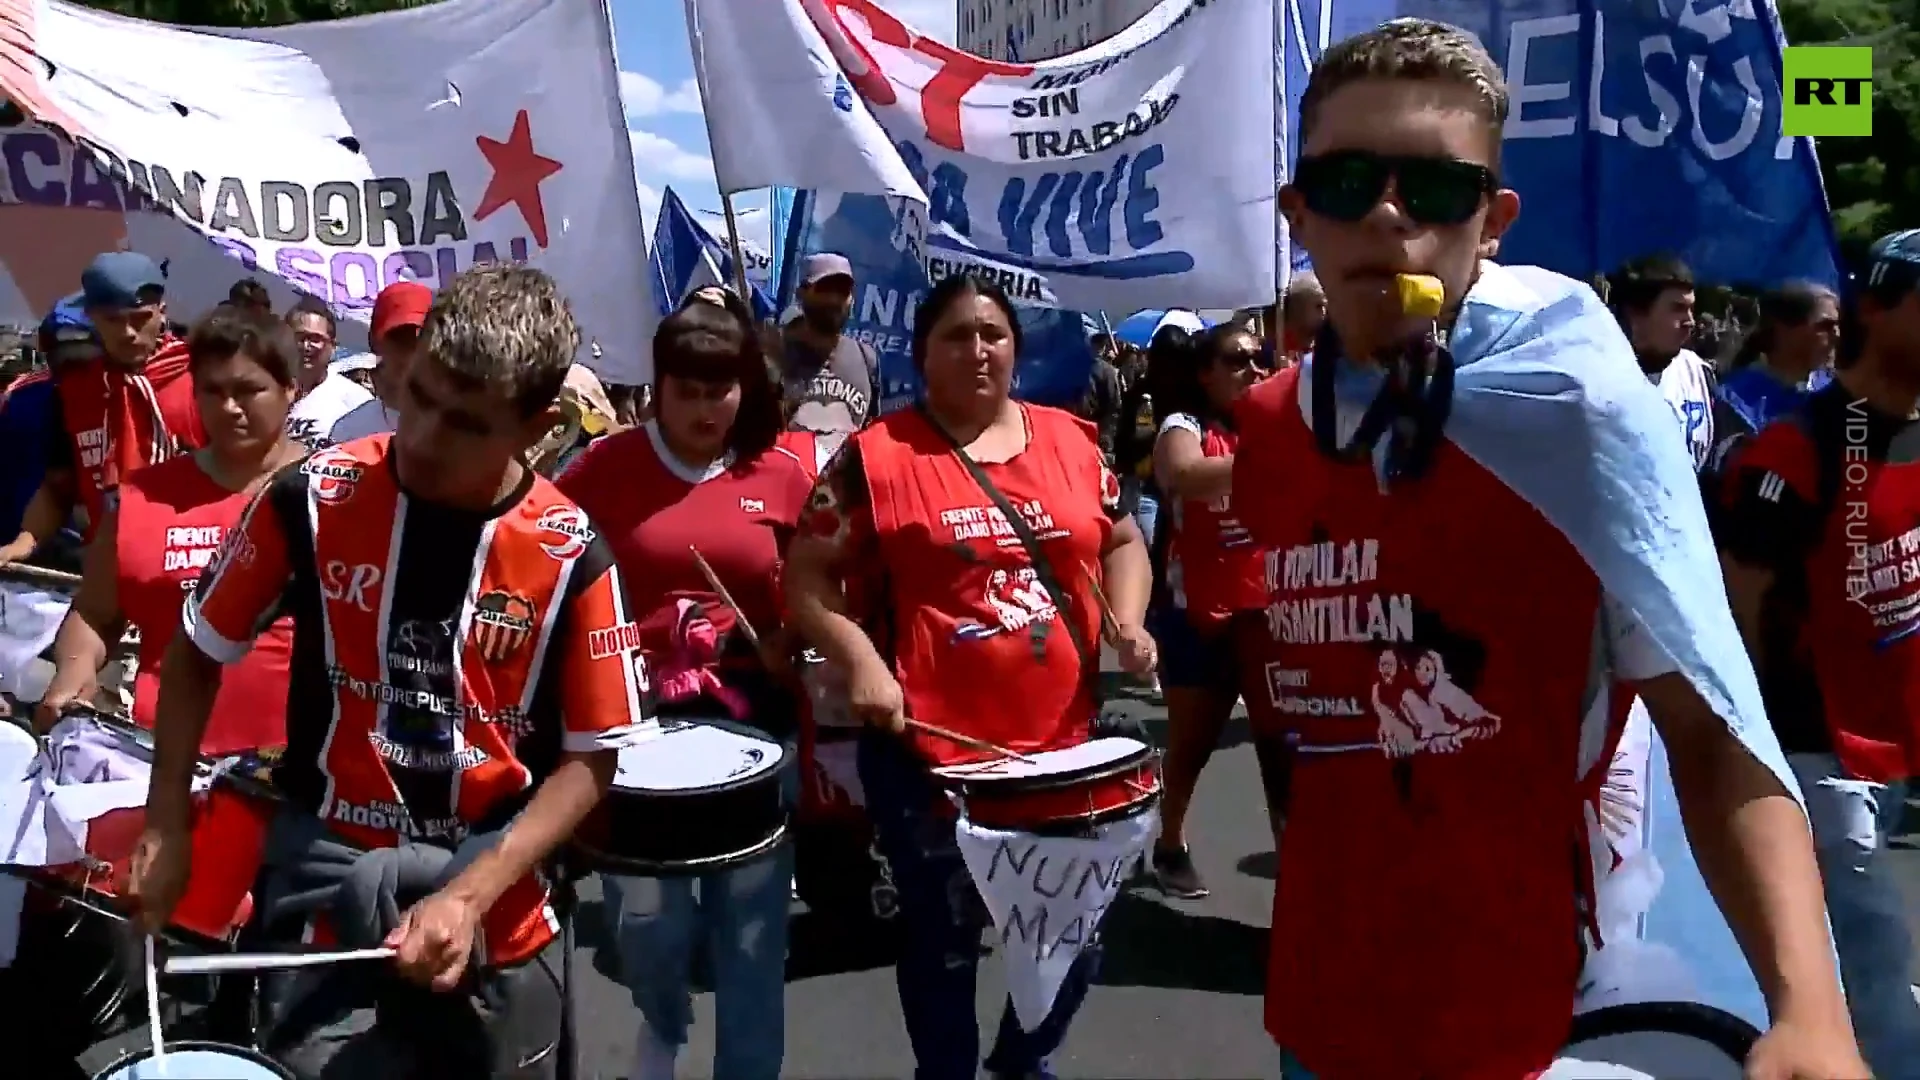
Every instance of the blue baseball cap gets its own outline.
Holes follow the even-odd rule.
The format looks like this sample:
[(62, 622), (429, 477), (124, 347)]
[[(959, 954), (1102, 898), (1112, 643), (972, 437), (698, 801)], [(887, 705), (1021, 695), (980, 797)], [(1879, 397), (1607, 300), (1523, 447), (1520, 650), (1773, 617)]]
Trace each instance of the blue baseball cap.
[(96, 344), (98, 340), (92, 323), (85, 313), (84, 293), (75, 293), (61, 299), (45, 317), (39, 327), (40, 340), (45, 345), (56, 348), (62, 345), (77, 344)]
[(81, 274), (81, 289), (86, 307), (111, 309), (143, 306), (161, 299), (165, 290), (165, 268), (149, 257), (138, 252), (119, 251), (100, 254)]
[(1881, 295), (1895, 295), (1911, 288), (1920, 287), (1920, 229), (1907, 229), (1886, 235), (1874, 243), (1868, 252), (1868, 267), (1864, 283), (1869, 290)]

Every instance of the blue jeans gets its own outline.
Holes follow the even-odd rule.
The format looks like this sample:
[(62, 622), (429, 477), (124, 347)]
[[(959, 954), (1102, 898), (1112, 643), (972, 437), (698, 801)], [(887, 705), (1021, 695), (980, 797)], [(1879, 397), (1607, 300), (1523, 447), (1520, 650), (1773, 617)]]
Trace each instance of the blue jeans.
[(1849, 1010), (1862, 1051), (1877, 1080), (1915, 1080), (1920, 1077), (1920, 1010), (1911, 988), (1913, 945), (1904, 916), (1904, 901), (1886, 863), (1889, 830), (1898, 823), (1905, 801), (1905, 783), (1883, 784), (1849, 778), (1832, 754), (1793, 754), (1787, 757), (1805, 796)]
[[(903, 941), (896, 976), (902, 1011), (916, 1060), (914, 1080), (976, 1080), (980, 1065), (976, 994), (981, 930), (991, 922), (976, 892), (956, 840), (953, 816), (941, 812), (947, 801), (924, 764), (898, 738), (878, 731), (863, 732), (858, 748), (858, 768), (881, 851), (890, 862), (899, 894)], [(1079, 956), (1066, 977), (1048, 1017), (1035, 1032), (1024, 1032), (1009, 1001), (1003, 1008), (994, 1047), (984, 1064), (995, 1075), (1023, 1077), (1044, 1071), (1047, 1057), (1059, 1048), (1097, 969), (1099, 948), (1090, 946)]]
[(714, 988), (716, 1018), (714, 1080), (779, 1080), (784, 1057), (784, 991), (793, 846), (785, 841), (775, 851), (756, 861), (698, 877), (647, 878), (601, 875), (606, 904), (612, 914), (622, 976), (648, 1032), (661, 1043), (676, 1048), (685, 1045), (692, 1020), (691, 973), (695, 947), (706, 946)]
[[(1149, 491), (1142, 489), (1139, 494), (1133, 512), (1133, 517), (1149, 547), (1153, 544), (1159, 506), (1156, 496)], [(1133, 481), (1137, 486), (1139, 481)]]

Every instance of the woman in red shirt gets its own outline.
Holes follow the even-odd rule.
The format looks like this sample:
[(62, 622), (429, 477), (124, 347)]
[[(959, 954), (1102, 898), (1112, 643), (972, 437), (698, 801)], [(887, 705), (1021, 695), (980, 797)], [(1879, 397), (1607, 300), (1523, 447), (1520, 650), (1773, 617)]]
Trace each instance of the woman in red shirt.
[[(609, 544), (622, 574), (665, 715), (713, 716), (726, 713), (779, 739), (790, 751), (784, 780), (792, 791), (798, 703), (782, 648), (777, 583), (783, 549), (793, 534), (810, 488), (808, 474), (793, 455), (774, 449), (782, 418), (779, 394), (751, 328), (722, 306), (695, 300), (661, 323), (653, 341), (657, 414), (639, 427), (596, 441), (557, 479), (558, 486), (584, 509)], [(705, 943), (713, 958), (717, 1026), (714, 1075), (722, 1080), (778, 1080), (784, 1055), (784, 972), (792, 845), (784, 843), (768, 858), (702, 876), (655, 879), (603, 875), (608, 904), (616, 913), (623, 976), (643, 1017), (633, 1080), (670, 1080), (691, 1019), (690, 974), (693, 949)], [(738, 613), (721, 602), (693, 556), (696, 548), (741, 608)], [(734, 629), (742, 616), (762, 638), (758, 652)]]
[[(901, 1004), (917, 1061), (916, 1080), (974, 1080), (980, 1066), (975, 990), (981, 910), (957, 844), (949, 808), (928, 767), (989, 759), (994, 755), (904, 730), (906, 716), (1017, 752), (1059, 749), (1089, 740), (1097, 708), (1098, 654), (1101, 619), (1088, 574), (1101, 565), (1118, 627), (1116, 644), (1123, 666), (1138, 675), (1153, 667), (1154, 645), (1142, 626), (1150, 580), (1145, 545), (1121, 506), (1119, 486), (1098, 448), (1093, 427), (1065, 412), (1011, 401), (1010, 389), (1020, 327), (1006, 294), (991, 283), (957, 275), (938, 283), (915, 310), (912, 353), (925, 385), (924, 407), (893, 412), (846, 441), (817, 487), (787, 567), (788, 601), (796, 629), (849, 676), (849, 704), (872, 725), (859, 746), (859, 774), (881, 849), (894, 870), (905, 940), (897, 967)], [(1041, 1075), (1085, 994), (1097, 952), (1089, 947), (1075, 962), (1046, 1021), (1029, 1034), (1008, 1008), (986, 1068), (997, 1077)], [(1053, 597), (1024, 542), (1009, 534), (992, 498), (965, 465), (963, 453), (1022, 515), (1066, 597)]]
[(1235, 612), (1263, 607), (1261, 553), (1233, 512), (1230, 490), (1237, 434), (1232, 425), (1231, 406), (1259, 376), (1260, 340), (1246, 328), (1228, 323), (1203, 332), (1155, 392), (1160, 421), (1153, 451), (1155, 480), (1170, 509), (1157, 541), (1165, 547), (1163, 585), (1155, 598), (1149, 625), (1160, 648), (1160, 674), (1169, 720), (1162, 827), (1152, 861), (1156, 879), (1166, 894), (1188, 900), (1208, 894), (1185, 845), (1184, 820), (1198, 781), (1239, 698), (1239, 676), (1227, 622)]
[[(251, 558), (245, 547), (229, 553), (223, 545), (255, 493), (276, 471), (300, 458), (305, 449), (285, 436), (286, 415), (296, 394), (299, 353), (291, 332), (279, 319), (223, 305), (193, 328), (185, 348), (199, 418), (210, 438), (205, 448), (129, 474), (87, 551), (81, 587), (55, 641), (56, 670), (37, 713), (42, 731), (56, 722), (63, 706), (93, 700), (98, 674), (128, 623), (141, 632), (132, 719), (144, 729), (153, 725), (161, 658), (180, 625), (180, 607), (187, 593), (216, 558)], [(283, 745), (292, 631), (284, 617), (265, 633), (243, 661), (227, 669), (200, 747), (209, 756)]]

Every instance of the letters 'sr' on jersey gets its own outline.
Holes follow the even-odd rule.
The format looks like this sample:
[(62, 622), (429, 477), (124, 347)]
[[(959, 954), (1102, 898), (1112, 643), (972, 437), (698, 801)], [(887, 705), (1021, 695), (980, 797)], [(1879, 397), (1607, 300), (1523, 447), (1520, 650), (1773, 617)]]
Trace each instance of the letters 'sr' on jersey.
[[(618, 571), (583, 511), (545, 480), (535, 475), (490, 511), (460, 511), (411, 499), (399, 485), (388, 450), (391, 437), (380, 435), (328, 448), (280, 472), (257, 497), (183, 611), (184, 628), (203, 653), (225, 664), (244, 656), (263, 617), (285, 605), (295, 626), (287, 718), (288, 747), (275, 773), (276, 785), (295, 805), (319, 815), (344, 840), (372, 849), (410, 838), (453, 844), (470, 832), (506, 825), (565, 752), (619, 747), (649, 711), (649, 680), (634, 641)], [(529, 880), (508, 893), (486, 919), (487, 938), (496, 963), (528, 957), (551, 937), (552, 921), (539, 884)]]

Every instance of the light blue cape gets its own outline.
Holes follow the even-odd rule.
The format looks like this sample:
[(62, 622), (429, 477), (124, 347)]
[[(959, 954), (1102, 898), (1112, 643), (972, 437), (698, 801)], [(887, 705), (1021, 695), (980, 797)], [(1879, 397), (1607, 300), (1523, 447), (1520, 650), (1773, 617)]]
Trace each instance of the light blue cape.
[[(1542, 269), (1485, 264), (1463, 304), (1448, 344), (1457, 367), (1447, 438), (1538, 509), (1584, 556), (1607, 593), (1633, 611), (1653, 639), (1746, 748), (1775, 774), (1797, 801), (1801, 795), (1763, 710), (1757, 680), (1730, 609), (1692, 462), (1671, 407), (1645, 376), (1614, 316), (1586, 284)], [(1729, 929), (1708, 892), (1686, 842), (1664, 750), (1655, 734), (1645, 836), (1666, 878), (1642, 925), (1644, 939), (1673, 948), (1684, 960), (1705, 1002), (1734, 1013), (1765, 1030), (1765, 1002)], [(1335, 383), (1343, 423), (1371, 400), (1380, 378), (1379, 370), (1343, 367)], [(1301, 402), (1311, 425), (1310, 375), (1303, 371)]]

